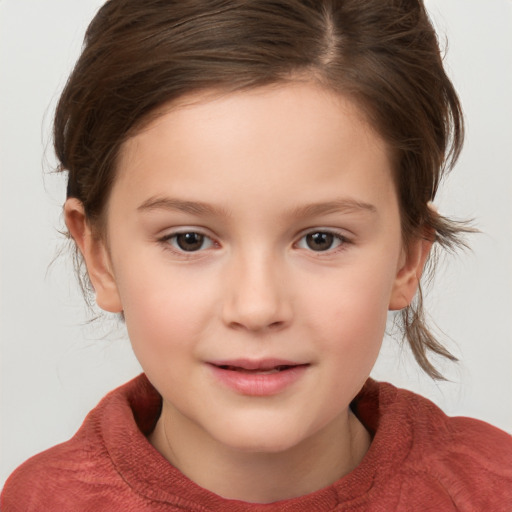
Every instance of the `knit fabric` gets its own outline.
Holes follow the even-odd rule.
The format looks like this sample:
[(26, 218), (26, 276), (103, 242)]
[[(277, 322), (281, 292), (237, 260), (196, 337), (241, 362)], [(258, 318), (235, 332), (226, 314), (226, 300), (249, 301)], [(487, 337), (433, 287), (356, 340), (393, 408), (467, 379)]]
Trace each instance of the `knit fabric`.
[(316, 512), (338, 511), (363, 512), (417, 511), (512, 512), (512, 437), (488, 424), (468, 418), (450, 418), (428, 400), (408, 391), (398, 389), (389, 384), (368, 380), (352, 405), (354, 412), (372, 435), (373, 440), (367, 454), (356, 469), (330, 486), (305, 496), (264, 505), (224, 499), (192, 482), (155, 450), (146, 438), (155, 426), (161, 407), (161, 398), (145, 376), (142, 375), (107, 395), (89, 415), (73, 438), (30, 459), (17, 469), (7, 481), (0, 499), (2, 512), (169, 512), (173, 511), (216, 512)]

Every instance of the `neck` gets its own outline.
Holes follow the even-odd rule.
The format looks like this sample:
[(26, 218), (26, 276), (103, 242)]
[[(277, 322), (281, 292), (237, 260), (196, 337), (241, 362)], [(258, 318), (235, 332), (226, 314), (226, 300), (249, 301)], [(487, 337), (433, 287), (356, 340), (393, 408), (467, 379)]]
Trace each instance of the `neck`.
[(225, 498), (255, 503), (269, 503), (305, 495), (325, 487), (352, 471), (362, 460), (370, 444), (370, 435), (350, 410), (314, 435), (288, 450), (271, 453), (233, 449), (204, 436), (194, 424), (184, 429), (177, 429), (175, 418), (166, 411), (165, 406), (155, 429), (149, 439), (155, 448), (186, 476), (200, 486)]

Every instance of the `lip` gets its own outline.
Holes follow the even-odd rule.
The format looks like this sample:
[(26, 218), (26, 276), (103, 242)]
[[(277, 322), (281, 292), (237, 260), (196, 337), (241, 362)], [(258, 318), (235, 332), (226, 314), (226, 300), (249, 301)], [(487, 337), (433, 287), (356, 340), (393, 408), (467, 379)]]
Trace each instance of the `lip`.
[(282, 392), (294, 384), (303, 377), (310, 364), (280, 359), (264, 359), (260, 360), (240, 359), (208, 362), (209, 367), (214, 375), (222, 384), (243, 395), (254, 396), (271, 396)]

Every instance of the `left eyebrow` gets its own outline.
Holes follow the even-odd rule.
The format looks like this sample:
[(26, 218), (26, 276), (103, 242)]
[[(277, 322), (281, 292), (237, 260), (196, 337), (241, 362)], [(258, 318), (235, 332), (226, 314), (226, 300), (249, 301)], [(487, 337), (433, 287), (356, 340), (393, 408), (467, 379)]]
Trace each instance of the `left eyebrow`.
[(332, 201), (311, 204), (295, 208), (292, 212), (292, 216), (299, 217), (311, 217), (336, 213), (366, 212), (373, 214), (377, 214), (377, 208), (372, 204), (348, 198), (343, 198)]

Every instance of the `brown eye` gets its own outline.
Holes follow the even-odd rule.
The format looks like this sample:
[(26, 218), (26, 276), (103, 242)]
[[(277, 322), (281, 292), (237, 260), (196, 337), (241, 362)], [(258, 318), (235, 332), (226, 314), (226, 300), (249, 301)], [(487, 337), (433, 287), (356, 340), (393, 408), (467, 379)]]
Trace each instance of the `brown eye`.
[(317, 232), (306, 235), (306, 243), (308, 247), (312, 250), (317, 251), (325, 251), (331, 248), (334, 241), (334, 235), (330, 233), (322, 232)]
[(182, 233), (175, 235), (171, 238), (171, 244), (183, 251), (188, 252), (193, 252), (205, 248), (205, 242), (209, 241), (209, 239), (200, 233), (192, 232)]
[(312, 232), (302, 237), (298, 242), (297, 247), (310, 250), (316, 252), (325, 252), (336, 248), (347, 242), (344, 237), (334, 232), (326, 231), (315, 231), (317, 232)]

